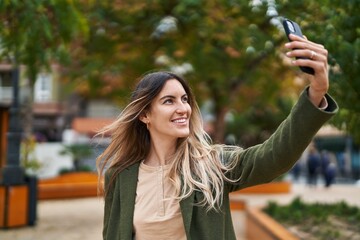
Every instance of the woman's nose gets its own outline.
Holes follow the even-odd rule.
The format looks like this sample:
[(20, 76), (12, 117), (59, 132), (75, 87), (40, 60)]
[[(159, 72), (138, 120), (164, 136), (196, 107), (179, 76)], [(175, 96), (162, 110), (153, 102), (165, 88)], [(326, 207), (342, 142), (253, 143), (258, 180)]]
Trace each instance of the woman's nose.
[(177, 107), (176, 112), (181, 113), (185, 113), (187, 111), (186, 104), (182, 102), (180, 103), (179, 103)]

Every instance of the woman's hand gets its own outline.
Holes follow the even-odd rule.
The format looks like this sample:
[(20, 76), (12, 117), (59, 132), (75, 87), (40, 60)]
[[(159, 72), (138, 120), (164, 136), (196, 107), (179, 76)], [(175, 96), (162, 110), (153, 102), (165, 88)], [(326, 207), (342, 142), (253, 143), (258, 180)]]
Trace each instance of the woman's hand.
[(305, 38), (290, 34), (290, 38), (292, 41), (285, 44), (285, 48), (292, 49), (286, 53), (287, 56), (292, 58), (301, 57), (307, 59), (297, 59), (292, 61), (292, 64), (296, 66), (309, 67), (314, 68), (314, 75), (308, 74), (310, 83), (309, 93), (309, 97), (312, 103), (316, 106), (320, 106), (320, 104), (329, 87), (328, 70), (328, 64), (327, 60), (328, 56), (328, 51), (324, 47), (324, 46), (310, 41)]

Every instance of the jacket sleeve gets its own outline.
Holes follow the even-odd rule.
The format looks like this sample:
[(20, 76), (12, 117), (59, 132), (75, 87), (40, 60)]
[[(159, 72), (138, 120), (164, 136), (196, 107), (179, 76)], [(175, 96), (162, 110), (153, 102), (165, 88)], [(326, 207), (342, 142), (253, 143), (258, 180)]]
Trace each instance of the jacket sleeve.
[[(301, 93), (298, 101), (292, 109), (288, 116), (279, 126), (276, 131), (272, 134), (270, 138), (263, 143), (244, 150), (239, 150), (236, 154), (238, 161), (234, 168), (226, 175), (233, 180), (237, 180), (236, 182), (227, 184), (230, 192), (251, 186), (269, 182), (288, 171), (300, 157), (303, 152), (311, 141), (313, 137), (324, 123), (329, 119), (338, 111), (338, 107), (335, 101), (328, 95), (325, 96), (328, 102), (328, 106), (325, 110), (321, 110), (312, 104), (308, 98), (307, 89)], [(233, 161), (233, 159), (228, 159), (228, 161)]]
[[(109, 235), (108, 230), (110, 223), (111, 213), (113, 206), (112, 208), (114, 201), (114, 192), (113, 188), (111, 189), (109, 189), (110, 180), (112, 176), (113, 172), (112, 170), (108, 169), (105, 174), (104, 183), (104, 188), (106, 191), (105, 196), (104, 213), (103, 226), (103, 230), (102, 235), (103, 233), (103, 239), (109, 239)], [(115, 184), (115, 182), (112, 183)]]

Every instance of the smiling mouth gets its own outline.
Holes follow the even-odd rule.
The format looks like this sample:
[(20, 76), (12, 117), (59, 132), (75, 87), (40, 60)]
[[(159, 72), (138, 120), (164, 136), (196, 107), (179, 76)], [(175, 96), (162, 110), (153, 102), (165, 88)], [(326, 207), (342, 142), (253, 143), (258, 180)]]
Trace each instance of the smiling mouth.
[(177, 123), (186, 123), (187, 119), (185, 118), (180, 118), (182, 119), (178, 119), (172, 120), (172, 122)]

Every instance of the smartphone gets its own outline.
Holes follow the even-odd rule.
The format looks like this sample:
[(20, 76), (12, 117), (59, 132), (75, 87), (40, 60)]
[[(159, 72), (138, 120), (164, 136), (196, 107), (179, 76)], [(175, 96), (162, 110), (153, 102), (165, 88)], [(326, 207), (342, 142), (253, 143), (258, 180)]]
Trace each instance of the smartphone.
[[(282, 23), (287, 37), (290, 42), (289, 34), (293, 34), (298, 36), (303, 37), (303, 35), (300, 26), (295, 22), (291, 20), (285, 18)], [(309, 67), (304, 67), (300, 66), (300, 68), (303, 72), (314, 75), (314, 69)], [(302, 58), (305, 59), (307, 58)]]

